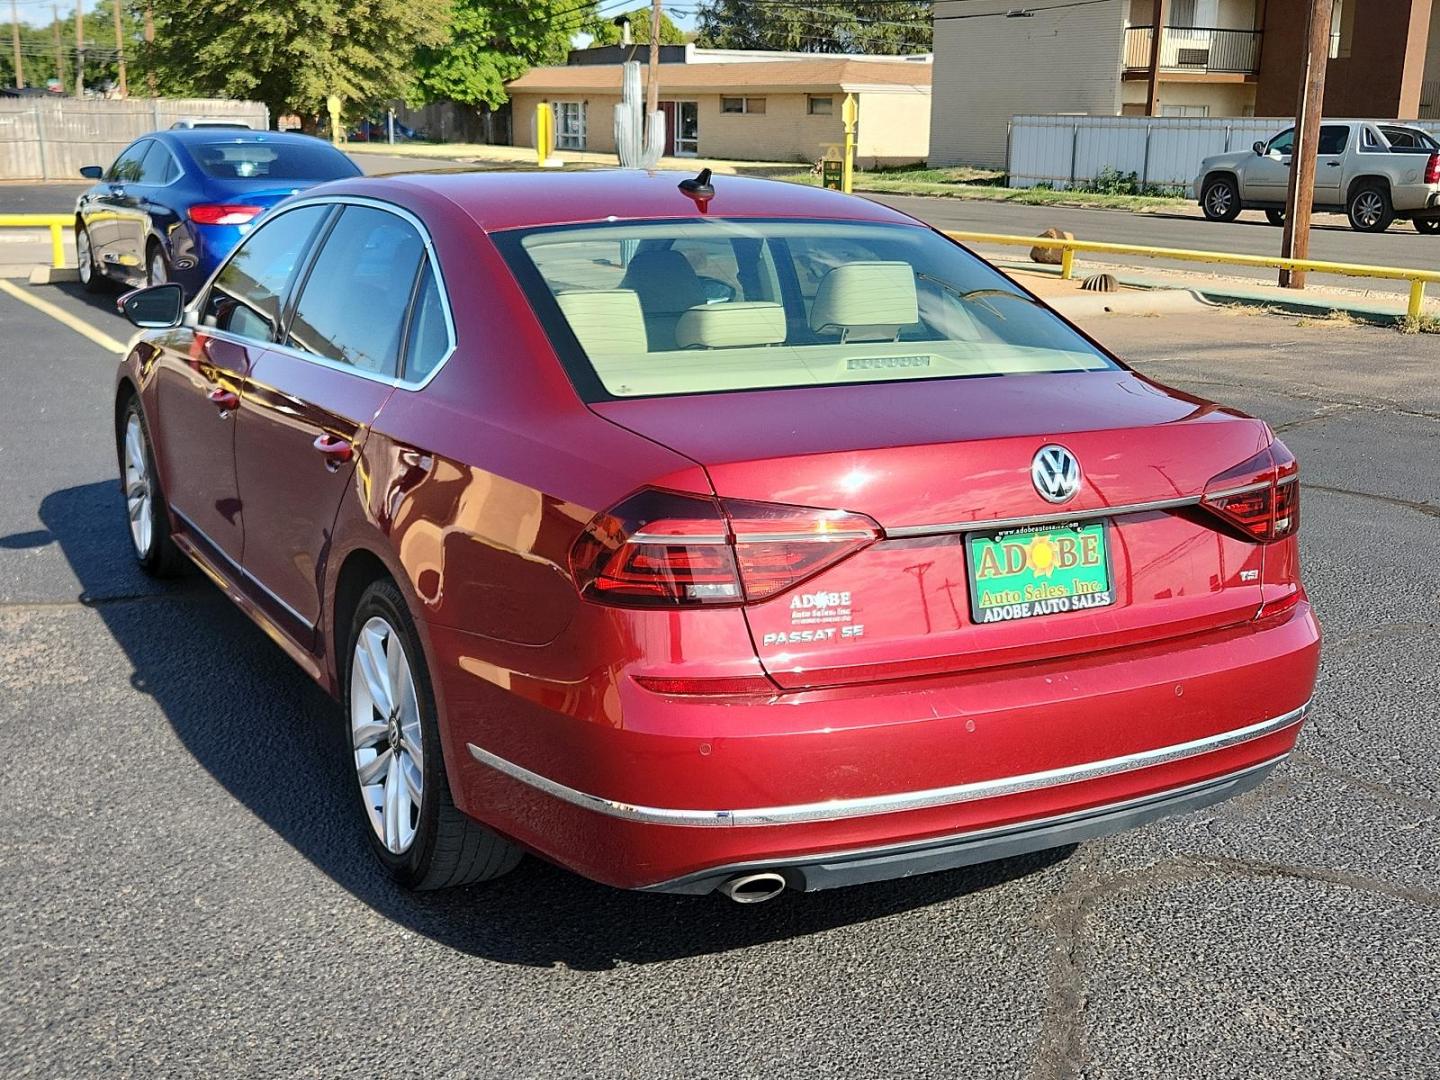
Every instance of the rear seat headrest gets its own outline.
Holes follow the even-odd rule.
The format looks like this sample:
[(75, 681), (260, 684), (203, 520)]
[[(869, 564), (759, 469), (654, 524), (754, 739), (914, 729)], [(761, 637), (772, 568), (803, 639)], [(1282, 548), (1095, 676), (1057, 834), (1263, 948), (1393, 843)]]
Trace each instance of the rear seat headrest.
[(905, 262), (892, 261), (850, 262), (831, 269), (821, 281), (810, 314), (811, 329), (817, 332), (840, 331), (851, 341), (860, 338), (893, 339), (903, 327), (919, 322), (918, 298), (913, 268)]
[(694, 307), (684, 313), (678, 321), (675, 334), (677, 346), (682, 349), (691, 347), (724, 348), (771, 345), (784, 342), (787, 332), (784, 308), (779, 303), (763, 302), (728, 302)]
[(644, 354), (648, 349), (645, 324), (638, 296), (632, 289), (609, 290), (573, 290), (557, 294), (556, 301), (583, 349), (591, 355)]

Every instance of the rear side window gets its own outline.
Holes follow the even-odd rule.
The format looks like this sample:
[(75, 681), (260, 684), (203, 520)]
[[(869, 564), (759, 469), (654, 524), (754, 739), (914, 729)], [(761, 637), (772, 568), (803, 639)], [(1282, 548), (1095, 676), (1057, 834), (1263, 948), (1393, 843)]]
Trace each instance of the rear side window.
[(140, 182), (149, 185), (165, 185), (178, 178), (179, 169), (172, 155), (164, 145), (157, 141), (152, 142), (143, 162), (141, 171)]
[(319, 140), (302, 143), (274, 143), (252, 140), (217, 141), (189, 147), (191, 153), (206, 175), (221, 179), (327, 180), (357, 176), (361, 172), (345, 155)]
[(1350, 131), (1349, 127), (1344, 125), (1324, 125), (1320, 131), (1318, 155), (1336, 155), (1344, 153), (1347, 145)]
[(410, 381), (418, 382), (426, 379), (449, 351), (451, 342), (449, 327), (432, 264), (427, 258), (422, 267), (407, 337), (403, 376)]
[(283, 213), (266, 221), (247, 237), (219, 273), (207, 296), (204, 315), (206, 325), (259, 341), (270, 341), (279, 322), (280, 307), (292, 276), (311, 238), (332, 208), (318, 205), (304, 207)]
[(145, 157), (153, 144), (151, 140), (143, 140), (126, 149), (112, 165), (105, 176), (105, 180), (116, 183), (135, 183), (140, 182)]
[(287, 343), (299, 350), (373, 374), (395, 376), (406, 312), (425, 247), (415, 227), (398, 215), (366, 206), (348, 205), (330, 231), (309, 272), (288, 331)]

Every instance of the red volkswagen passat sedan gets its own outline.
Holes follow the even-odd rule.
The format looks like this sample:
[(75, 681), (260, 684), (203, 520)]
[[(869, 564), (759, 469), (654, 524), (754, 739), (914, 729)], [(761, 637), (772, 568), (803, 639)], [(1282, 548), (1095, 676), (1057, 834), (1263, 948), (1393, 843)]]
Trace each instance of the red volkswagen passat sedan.
[(141, 565), (159, 574), (190, 558), (347, 708), (357, 810), (380, 860), (401, 882), (424, 889), (496, 877), (528, 850), (613, 886), (750, 899), (926, 872), (1078, 841), (1221, 800), (1256, 785), (1294, 747), (1315, 680), (1320, 633), (1299, 579), (1297, 462), (1263, 422), (1140, 377), (1004, 276), (925, 225), (869, 201), (777, 182), (612, 171), (571, 175), (437, 175), (346, 181), (321, 187), (272, 211), (183, 311), (173, 285), (130, 293), (123, 305), (144, 332), (120, 367), (114, 411), (131, 535)]

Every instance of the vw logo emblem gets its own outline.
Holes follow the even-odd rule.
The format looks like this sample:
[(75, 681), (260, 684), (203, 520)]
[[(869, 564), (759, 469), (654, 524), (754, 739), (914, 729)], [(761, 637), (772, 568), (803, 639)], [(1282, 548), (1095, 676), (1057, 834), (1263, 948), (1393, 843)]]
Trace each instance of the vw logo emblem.
[(1079, 464), (1073, 454), (1063, 446), (1051, 444), (1041, 448), (1034, 457), (1031, 469), (1032, 481), (1037, 491), (1046, 501), (1057, 504), (1067, 502), (1077, 494), (1081, 485), (1082, 476)]

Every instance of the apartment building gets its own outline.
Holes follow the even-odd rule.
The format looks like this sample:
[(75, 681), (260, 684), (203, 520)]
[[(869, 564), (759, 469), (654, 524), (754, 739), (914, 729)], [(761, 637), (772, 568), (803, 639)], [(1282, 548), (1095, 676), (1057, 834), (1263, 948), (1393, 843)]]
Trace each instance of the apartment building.
[[(1286, 116), (1294, 113), (1306, 42), (1307, 0), (1036, 0), (1021, 8), (1015, 0), (936, 0), (930, 163), (1004, 166), (1010, 117), (1023, 114), (1146, 115), (1152, 59), (1157, 61), (1158, 116)], [(1325, 109), (1328, 116), (1440, 117), (1440, 0), (1334, 0)]]

